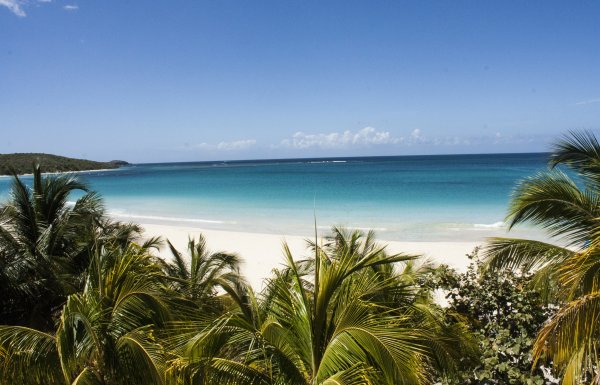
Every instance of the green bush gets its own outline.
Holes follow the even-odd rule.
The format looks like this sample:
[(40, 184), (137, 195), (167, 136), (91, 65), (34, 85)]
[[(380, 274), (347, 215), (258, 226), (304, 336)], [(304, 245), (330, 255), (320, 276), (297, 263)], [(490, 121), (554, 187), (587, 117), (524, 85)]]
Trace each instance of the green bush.
[(441, 381), (447, 384), (470, 384), (474, 385), (501, 384), (546, 385), (559, 383), (552, 375), (552, 369), (539, 366), (532, 369), (532, 349), (538, 330), (554, 313), (558, 307), (545, 304), (538, 293), (531, 289), (529, 276), (521, 276), (509, 271), (493, 272), (485, 269), (476, 251), (470, 256), (472, 262), (465, 273), (459, 273), (444, 266), (438, 269), (435, 279), (438, 286), (445, 290), (448, 303), (446, 313), (449, 320), (466, 322), (479, 343), (480, 359), (475, 361), (463, 359), (457, 379)]

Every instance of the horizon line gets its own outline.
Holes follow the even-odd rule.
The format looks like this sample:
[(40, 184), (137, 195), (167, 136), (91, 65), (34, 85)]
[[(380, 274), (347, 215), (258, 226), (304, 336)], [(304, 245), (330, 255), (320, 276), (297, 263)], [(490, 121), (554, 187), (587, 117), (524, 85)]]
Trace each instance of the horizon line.
[(371, 155), (349, 156), (336, 156), (314, 157), (279, 158), (263, 158), (241, 159), (206, 160), (188, 161), (145, 162), (129, 163), (132, 165), (142, 165), (165, 164), (171, 163), (176, 164), (203, 163), (213, 163), (220, 162), (225, 163), (248, 162), (290, 161), (323, 160), (363, 159), (366, 158), (375, 158), (426, 157), (468, 156), (487, 155), (518, 155), (551, 154), (551, 151), (535, 151), (533, 152), (505, 152), (483, 153), (458, 153), (436, 154), (423, 154), (401, 155)]

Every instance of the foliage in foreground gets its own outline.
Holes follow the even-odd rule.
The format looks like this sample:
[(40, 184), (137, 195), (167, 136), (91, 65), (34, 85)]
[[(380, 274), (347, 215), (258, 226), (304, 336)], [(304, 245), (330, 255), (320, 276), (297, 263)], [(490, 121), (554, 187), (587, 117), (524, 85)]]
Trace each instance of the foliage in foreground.
[(447, 381), (451, 384), (482, 385), (502, 384), (529, 385), (545, 385), (556, 384), (550, 369), (534, 365), (532, 351), (537, 333), (543, 325), (555, 312), (555, 306), (545, 305), (538, 293), (530, 288), (530, 278), (508, 271), (494, 272), (485, 269), (475, 250), (470, 257), (472, 261), (466, 272), (460, 274), (455, 271), (442, 266), (436, 273), (438, 284), (446, 290), (448, 306), (445, 310), (450, 319), (458, 319), (467, 323), (473, 336), (478, 343), (481, 354), (477, 360), (464, 359), (458, 376)]
[[(138, 246), (139, 226), (113, 222), (104, 216), (100, 199), (90, 191), (73, 206), (65, 204), (71, 191), (88, 188), (72, 177), (42, 178), (37, 169), (32, 190), (15, 177), (11, 201), (0, 209), (0, 287), (3, 291), (0, 333), (0, 383), (15, 384), (115, 385), (154, 384), (427, 384), (439, 379), (445, 384), (551, 384), (553, 380), (542, 368), (542, 364), (560, 373), (564, 384), (599, 383), (600, 304), (600, 145), (591, 134), (572, 134), (557, 145), (551, 165), (569, 166), (577, 179), (554, 169), (521, 182), (515, 191), (509, 217), (512, 226), (528, 221), (547, 229), (557, 244), (509, 238), (493, 239), (485, 249), (486, 267), (476, 264), (464, 275), (434, 273), (427, 264), (417, 264), (415, 257), (398, 254), (390, 255), (374, 241), (373, 235), (333, 228), (333, 236), (321, 244), (309, 243), (312, 257), (297, 261), (285, 246), (286, 268), (274, 270), (263, 291), (256, 294), (239, 275), (239, 260), (235, 255), (208, 252), (204, 238), (189, 243), (189, 257), (170, 246), (174, 261), (167, 263), (150, 253), (156, 238)], [(450, 309), (443, 310), (433, 302), (433, 277), (441, 278), (449, 290)], [(550, 310), (544, 304), (552, 301), (565, 304), (545, 323)]]
[[(0, 293), (0, 324), (13, 324), (48, 331), (54, 330), (61, 309), (68, 295), (82, 290), (93, 249), (107, 242), (126, 245), (139, 237), (141, 230), (140, 226), (112, 221), (106, 217), (101, 199), (97, 193), (89, 190), (88, 186), (72, 175), (62, 175), (44, 178), (39, 167), (33, 169), (33, 187), (29, 187), (16, 176), (13, 182), (10, 200), (0, 208)], [(76, 191), (84, 192), (72, 205), (68, 203), (69, 195)], [(150, 239), (145, 246), (152, 244), (156, 240)]]
[[(37, 167), (32, 190), (15, 177), (12, 199), (2, 210), (0, 254), (2, 287), (7, 289), (4, 301), (12, 305), (2, 308), (4, 326), (0, 326), (0, 383), (13, 384), (119, 385), (154, 384), (419, 384), (431, 382), (438, 372), (449, 376), (458, 369), (454, 358), (471, 350), (462, 325), (445, 323), (443, 312), (432, 302), (431, 291), (418, 285), (430, 266), (417, 267), (414, 256), (391, 254), (375, 242), (373, 234), (333, 229), (333, 237), (322, 244), (309, 243), (313, 257), (298, 262), (284, 244), (286, 268), (274, 271), (263, 292), (255, 294), (239, 274), (239, 260), (235, 255), (208, 252), (204, 238), (189, 241), (189, 259), (170, 245), (174, 260), (168, 263), (151, 254), (156, 238), (137, 245), (138, 226), (112, 222), (104, 216), (100, 199), (91, 191), (72, 206), (66, 204), (70, 191), (88, 188), (71, 176), (43, 178)], [(23, 322), (27, 304), (48, 303), (43, 312), (34, 312)], [(22, 282), (35, 289), (20, 290)]]
[[(98, 195), (88, 191), (87, 186), (74, 177), (65, 175), (44, 179), (38, 166), (34, 170), (33, 186), (30, 190), (18, 177), (13, 182), (10, 201), (0, 209), (0, 288), (3, 294), (0, 300), (1, 310), (0, 323), (13, 323), (49, 330), (53, 328), (55, 312), (63, 305), (67, 295), (81, 289), (81, 275), (89, 264), (87, 245), (82, 240), (91, 238), (96, 224), (104, 213)], [(71, 193), (78, 190), (86, 193), (71, 206), (67, 205), (67, 199)]]
[[(600, 144), (593, 134), (585, 132), (580, 133), (574, 132), (557, 143), (550, 162), (552, 169), (521, 181), (515, 190), (510, 205), (508, 219), (511, 227), (524, 223), (529, 223), (546, 230), (555, 243), (548, 243), (526, 239), (500, 238), (491, 240), (484, 251), (490, 268), (496, 271), (507, 268), (533, 274), (534, 286), (549, 298), (565, 304), (539, 332), (533, 349), (534, 361), (548, 357), (562, 372), (562, 384), (569, 385), (584, 383), (600, 383), (600, 171)], [(557, 166), (568, 167), (570, 174), (563, 173)]]
[(168, 294), (164, 289), (161, 268), (143, 248), (131, 245), (126, 249), (105, 247), (93, 256), (83, 292), (70, 295), (63, 309), (57, 329), (53, 334), (43, 333), (32, 328), (0, 326), (0, 343), (6, 355), (3, 367), (2, 378), (16, 384), (58, 383), (73, 384), (150, 384), (163, 383), (165, 358), (164, 352), (154, 335), (153, 330), (160, 327), (172, 317)]
[[(447, 371), (453, 367), (453, 357), (470, 347), (461, 344), (462, 328), (444, 325), (441, 313), (436, 313), (430, 301), (415, 285), (416, 279), (423, 271), (414, 270), (411, 262), (415, 257), (400, 254), (388, 255), (383, 247), (375, 243), (371, 232), (365, 237), (360, 233), (334, 229), (334, 238), (324, 246), (312, 245), (316, 257), (296, 262), (285, 245), (287, 268), (275, 271), (261, 295), (255, 295), (250, 288), (243, 288), (237, 296), (239, 306), (213, 321), (190, 328), (189, 332), (182, 335), (176, 331), (170, 340), (173, 350), (178, 355), (171, 370), (181, 379), (191, 379), (193, 383), (304, 384), (415, 384), (431, 382), (434, 371)], [(180, 332), (184, 325), (177, 325)]]

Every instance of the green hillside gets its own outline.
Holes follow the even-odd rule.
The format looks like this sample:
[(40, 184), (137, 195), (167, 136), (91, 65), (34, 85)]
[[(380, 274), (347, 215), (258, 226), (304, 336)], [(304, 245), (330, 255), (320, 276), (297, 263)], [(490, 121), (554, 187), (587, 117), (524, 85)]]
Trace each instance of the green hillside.
[(24, 174), (32, 172), (34, 164), (39, 164), (43, 172), (60, 172), (79, 171), (117, 168), (129, 163), (116, 160), (108, 162), (100, 162), (88, 160), (71, 158), (43, 153), (15, 153), (13, 154), (0, 154), (0, 175), (7, 175), (11, 174), (13, 170), (18, 174)]

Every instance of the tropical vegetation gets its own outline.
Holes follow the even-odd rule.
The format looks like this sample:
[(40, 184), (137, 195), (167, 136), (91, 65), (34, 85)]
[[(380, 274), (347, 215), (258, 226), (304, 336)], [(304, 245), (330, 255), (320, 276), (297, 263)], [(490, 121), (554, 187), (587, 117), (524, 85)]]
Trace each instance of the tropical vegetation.
[(588, 132), (571, 132), (556, 144), (550, 159), (550, 169), (520, 182), (515, 190), (510, 204), (508, 220), (511, 227), (526, 223), (545, 229), (552, 243), (529, 239), (497, 238), (490, 241), (484, 251), (488, 267), (493, 271), (511, 269), (526, 274), (532, 274), (532, 284), (548, 300), (562, 304), (559, 310), (539, 331), (533, 350), (534, 361), (551, 360), (556, 368), (561, 369), (562, 384), (600, 383), (600, 167), (600, 145), (594, 135)]
[[(333, 227), (326, 238), (307, 241), (307, 258), (297, 258), (284, 243), (284, 266), (273, 270), (258, 292), (240, 274), (242, 259), (233, 253), (210, 251), (203, 235), (189, 239), (187, 250), (181, 250), (167, 240), (143, 238), (140, 226), (115, 221), (106, 214), (101, 197), (73, 175), (44, 176), (37, 166), (29, 183), (14, 175), (10, 198), (0, 209), (0, 384), (130, 385), (139, 384), (188, 385), (231, 384), (284, 385), (351, 384), (505, 384), (548, 385), (557, 383), (570, 384), (600, 384), (598, 351), (600, 340), (600, 238), (597, 223), (600, 213), (600, 145), (590, 133), (573, 133), (559, 142), (551, 158), (551, 169), (520, 182), (513, 193), (509, 214), (510, 226), (529, 223), (547, 230), (554, 243), (513, 238), (494, 238), (480, 251), (485, 259), (481, 263), (475, 250), (472, 267), (460, 274), (444, 266), (436, 266), (417, 256), (389, 253), (373, 234)], [(447, 301), (438, 300), (441, 289)]]
[(544, 302), (540, 294), (531, 287), (531, 277), (518, 274), (510, 270), (494, 271), (486, 269), (476, 250), (470, 255), (471, 263), (465, 272), (459, 273), (446, 266), (441, 266), (436, 270), (434, 282), (445, 290), (448, 303), (444, 310), (449, 318), (462, 320), (467, 326), (479, 348), (480, 356), (475, 361), (466, 356), (457, 375), (447, 380), (449, 384), (479, 385), (508, 384), (545, 385), (557, 384), (552, 365), (534, 365), (531, 352), (537, 333), (543, 325), (556, 312), (556, 306)]
[(455, 366), (454, 358), (460, 350), (469, 351), (461, 339), (462, 328), (444, 324), (440, 313), (436, 313), (430, 297), (415, 285), (418, 277), (429, 269), (426, 265), (417, 270), (413, 264), (414, 256), (386, 253), (385, 248), (374, 242), (373, 235), (334, 229), (332, 239), (322, 245), (311, 244), (315, 258), (297, 262), (285, 246), (286, 268), (274, 271), (274, 276), (267, 281), (267, 288), (257, 296), (249, 287), (240, 287), (232, 297), (238, 305), (214, 320), (199, 320), (197, 324), (177, 323), (166, 342), (177, 356), (170, 370), (179, 378), (190, 379), (194, 383), (303, 384), (414, 384), (431, 382), (433, 373), (450, 373)]
[[(332, 238), (307, 244), (314, 257), (297, 261), (285, 247), (286, 267), (274, 270), (263, 291), (255, 293), (239, 273), (240, 259), (234, 254), (209, 251), (203, 236), (189, 241), (187, 252), (180, 252), (167, 240), (170, 259), (158, 258), (158, 238), (141, 242), (139, 226), (112, 221), (106, 216), (100, 197), (75, 177), (67, 175), (44, 177), (36, 166), (31, 187), (15, 175), (10, 199), (2, 208), (0, 219), (0, 249), (2, 297), (0, 336), (0, 382), (8, 384), (334, 384), (418, 384), (431, 382), (438, 373), (451, 377), (456, 371), (459, 351), (475, 352), (463, 336), (467, 329), (456, 323), (447, 323), (430, 290), (419, 285), (432, 267), (406, 254), (390, 254), (374, 240), (374, 234), (334, 228)], [(79, 198), (70, 205), (67, 197), (79, 190)]]

